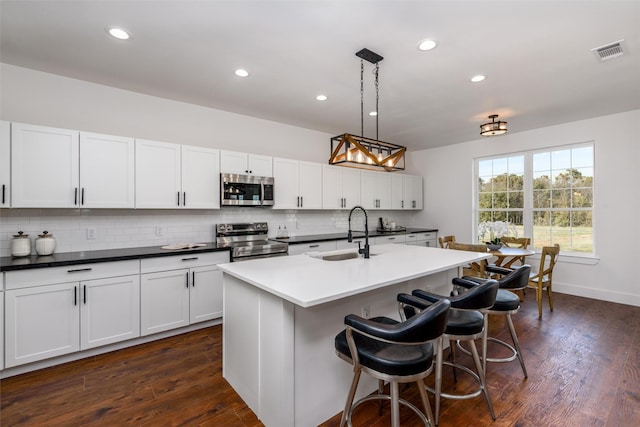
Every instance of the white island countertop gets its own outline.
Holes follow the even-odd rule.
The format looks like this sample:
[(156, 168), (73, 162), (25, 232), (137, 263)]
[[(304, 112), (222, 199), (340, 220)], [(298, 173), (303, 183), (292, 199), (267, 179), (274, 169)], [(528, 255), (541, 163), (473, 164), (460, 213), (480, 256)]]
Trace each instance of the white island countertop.
[(222, 264), (217, 266), (224, 272), (303, 308), (311, 307), (361, 293), (461, 266), (490, 257), (489, 253), (479, 253), (417, 246), (386, 244), (371, 246), (371, 258), (366, 260), (362, 257), (337, 261), (322, 260), (318, 256), (351, 252), (355, 250), (346, 250), (259, 259), (248, 261)]

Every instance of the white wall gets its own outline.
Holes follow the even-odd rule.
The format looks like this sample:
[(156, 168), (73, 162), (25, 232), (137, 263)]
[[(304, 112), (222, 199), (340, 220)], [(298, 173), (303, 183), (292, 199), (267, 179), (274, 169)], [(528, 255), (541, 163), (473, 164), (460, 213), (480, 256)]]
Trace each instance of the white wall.
[(142, 94), (5, 64), (0, 64), (0, 116), (2, 120), (27, 123), (191, 145), (234, 150), (325, 163), (329, 157), (331, 135), (298, 127)]
[(439, 235), (454, 234), (459, 241), (471, 241), (474, 218), (472, 212), (472, 167), (474, 158), (589, 141), (595, 142), (594, 238), (596, 259), (588, 260), (563, 256), (554, 274), (554, 290), (581, 296), (640, 306), (640, 285), (635, 268), (639, 261), (640, 221), (640, 191), (632, 185), (640, 184), (640, 110), (627, 112), (523, 132), (517, 132), (517, 120), (509, 122), (512, 132), (504, 136), (479, 139), (456, 145), (413, 152), (413, 163), (423, 166), (425, 173), (425, 209), (416, 215), (415, 222), (432, 224), (440, 229)]

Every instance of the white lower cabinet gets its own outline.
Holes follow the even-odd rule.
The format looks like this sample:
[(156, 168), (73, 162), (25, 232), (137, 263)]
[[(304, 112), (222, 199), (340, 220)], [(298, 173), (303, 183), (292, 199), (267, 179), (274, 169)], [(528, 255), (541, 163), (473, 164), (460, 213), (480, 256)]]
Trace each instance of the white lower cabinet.
[(229, 262), (229, 252), (224, 252), (154, 258), (145, 259), (141, 260), (141, 315), (141, 335), (148, 335), (189, 325), (195, 323), (222, 317), (222, 273), (215, 264)]
[(406, 244), (406, 235), (400, 234), (395, 234), (393, 235), (378, 236), (374, 238), (375, 245), (376, 244)]
[(0, 291), (0, 370), (4, 369), (4, 294), (1, 288)]
[[(5, 367), (7, 368), (129, 339), (139, 337), (139, 275), (130, 273), (137, 273), (138, 261), (123, 261), (119, 262), (6, 272), (5, 313)], [(108, 277), (118, 273), (127, 274), (122, 276)]]
[(289, 245), (289, 249), (288, 251), (289, 255), (296, 255), (305, 253), (310, 252), (322, 252), (327, 251), (336, 250), (337, 247), (335, 239), (331, 241), (315, 242), (305, 244), (301, 244)]
[(406, 234), (406, 244), (411, 245), (431, 247), (437, 247), (437, 232), (433, 231), (434, 232), (425, 232)]

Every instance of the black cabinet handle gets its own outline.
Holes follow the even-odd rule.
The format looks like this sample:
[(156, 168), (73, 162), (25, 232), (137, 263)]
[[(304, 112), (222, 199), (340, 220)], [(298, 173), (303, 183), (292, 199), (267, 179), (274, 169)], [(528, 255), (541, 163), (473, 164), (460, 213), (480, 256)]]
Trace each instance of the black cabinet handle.
[(177, 206), (180, 206), (180, 193), (178, 190), (177, 195)]
[(83, 187), (81, 190), (81, 205), (84, 205), (85, 192), (85, 188)]
[(87, 271), (91, 271), (93, 269), (91, 268), (83, 268), (79, 269), (75, 269), (69, 270), (66, 272), (70, 273), (81, 272)]
[(188, 258), (182, 258), (182, 261), (185, 261), (198, 260), (198, 257), (192, 257)]
[(186, 192), (183, 192), (183, 206), (186, 206)]
[(192, 287), (195, 287), (195, 272), (192, 272)]
[(314, 244), (316, 245), (310, 245), (309, 248), (316, 248), (320, 246), (319, 244)]
[(74, 306), (78, 305), (77, 304), (77, 286), (74, 286)]
[(300, 196), (300, 207), (303, 207), (303, 196)]
[(2, 204), (5, 204), (5, 190), (6, 186), (4, 183), (2, 186)]
[(85, 285), (83, 285), (83, 301), (85, 305), (87, 302), (87, 286)]
[(77, 186), (74, 190), (74, 205), (77, 205), (78, 203), (78, 190)]

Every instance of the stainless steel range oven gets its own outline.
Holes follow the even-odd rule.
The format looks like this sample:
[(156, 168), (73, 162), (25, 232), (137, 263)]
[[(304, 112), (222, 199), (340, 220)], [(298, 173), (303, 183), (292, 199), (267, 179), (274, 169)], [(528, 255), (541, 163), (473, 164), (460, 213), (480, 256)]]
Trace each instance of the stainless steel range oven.
[(254, 259), (288, 255), (288, 244), (284, 242), (274, 241), (268, 239), (268, 225), (265, 221), (255, 223), (238, 223), (216, 224), (216, 239), (218, 247), (227, 247), (232, 248), (231, 257), (231, 262)]

